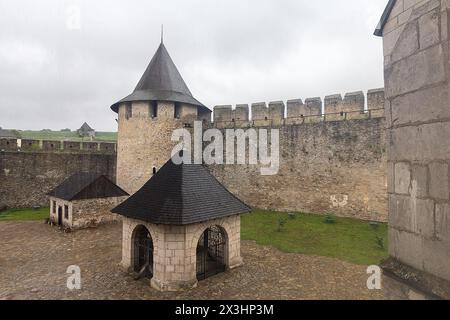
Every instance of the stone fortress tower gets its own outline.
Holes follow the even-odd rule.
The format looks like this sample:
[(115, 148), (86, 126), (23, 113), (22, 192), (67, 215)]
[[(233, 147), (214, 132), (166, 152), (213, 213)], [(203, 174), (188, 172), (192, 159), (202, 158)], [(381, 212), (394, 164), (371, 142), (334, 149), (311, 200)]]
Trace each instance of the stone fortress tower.
[(157, 170), (162, 167), (171, 156), (171, 152), (176, 143), (170, 143), (170, 138), (174, 130), (181, 128), (198, 120), (211, 120), (211, 111), (201, 103), (194, 98), (176, 67), (162, 41), (160, 45), (143, 75), (132, 94), (112, 105), (111, 109), (118, 114), (117, 179), (117, 184), (129, 193), (133, 194), (140, 189)]

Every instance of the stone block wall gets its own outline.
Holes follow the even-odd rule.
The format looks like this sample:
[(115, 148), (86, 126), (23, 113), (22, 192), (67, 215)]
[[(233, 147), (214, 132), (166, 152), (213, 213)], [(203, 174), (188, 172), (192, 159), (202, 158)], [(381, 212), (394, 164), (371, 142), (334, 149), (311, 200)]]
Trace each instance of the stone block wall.
[(248, 122), (249, 120), (249, 106), (246, 104), (239, 104), (241, 105), (237, 105), (235, 110), (234, 111), (234, 117), (235, 121), (240, 122)]
[(214, 165), (209, 167), (212, 174), (234, 194), (250, 206), (258, 208), (289, 212), (303, 212), (321, 214), (333, 213), (342, 216), (371, 220), (387, 221), (386, 138), (384, 117), (368, 120), (358, 120), (306, 123), (299, 125), (287, 125), (280, 128), (280, 168), (278, 174), (271, 176), (261, 176), (261, 165)]
[(271, 102), (268, 107), (266, 103), (256, 103), (252, 105), (252, 116), (249, 121), (239, 122), (228, 121), (233, 114), (232, 105), (219, 107), (219, 115), (214, 117), (217, 121), (213, 125), (223, 131), (229, 128), (241, 128), (245, 130), (272, 127), (280, 129), (280, 170), (276, 176), (261, 176), (260, 166), (224, 165), (211, 166), (210, 171), (231, 191), (246, 203), (254, 207), (279, 211), (298, 211), (322, 214), (333, 213), (338, 215), (369, 220), (387, 221), (386, 141), (384, 111), (384, 89), (373, 89), (367, 93), (369, 111), (364, 112), (365, 97), (363, 92), (347, 93), (343, 100), (341, 95), (326, 96), (325, 101), (325, 110), (329, 112), (322, 116), (322, 98), (307, 98), (304, 104), (301, 99), (289, 100), (287, 104), (287, 118), (283, 119), (286, 109), (284, 102)]
[[(246, 121), (248, 116), (248, 105), (238, 105), (234, 110), (231, 105), (216, 107), (214, 115), (215, 123), (211, 126), (224, 130), (228, 128), (237, 128), (252, 129), (272, 126), (280, 129), (281, 155), (281, 169), (276, 176), (261, 176), (259, 166), (211, 166), (211, 172), (235, 194), (245, 202), (255, 207), (280, 211), (301, 211), (320, 214), (333, 213), (343, 216), (382, 221), (387, 221), (385, 130), (384, 112), (373, 118), (370, 112), (365, 113), (363, 119), (344, 121), (326, 121), (326, 117), (322, 117), (322, 103), (320, 98), (308, 98), (303, 105), (300, 100), (288, 102), (288, 119), (284, 118), (286, 105), (282, 102), (266, 103), (252, 104), (252, 117)], [(118, 184), (131, 195), (153, 176), (153, 166), (158, 170), (170, 157), (175, 143), (170, 141), (173, 131), (183, 127), (183, 122), (172, 117), (152, 119), (149, 115), (148, 103), (133, 104), (131, 117), (125, 117), (125, 105), (119, 111), (118, 176)], [(371, 99), (371, 106), (380, 106), (384, 97), (382, 90), (375, 90), (371, 95), (376, 98)], [(361, 99), (359, 94), (347, 94), (347, 101), (357, 101), (361, 109)], [(296, 115), (303, 111), (309, 116), (289, 119), (289, 114)], [(350, 102), (345, 110), (354, 110), (355, 102)], [(268, 117), (272, 116), (281, 122), (276, 123)], [(298, 123), (289, 121), (298, 118)], [(316, 121), (308, 121), (304, 119), (316, 119)]]
[(63, 147), (65, 150), (69, 150), (73, 152), (76, 152), (81, 150), (81, 144), (80, 142), (68, 141), (64, 141), (63, 143)]
[(287, 103), (287, 113), (286, 124), (299, 124), (304, 122), (308, 122), (307, 123), (316, 121), (317, 122), (322, 120), (322, 102), (320, 98), (312, 98), (305, 100), (305, 104), (301, 99), (289, 100)]
[(99, 144), (96, 142), (82, 142), (81, 148), (83, 149), (81, 150), (86, 150), (94, 152), (97, 152), (99, 149)]
[(106, 153), (110, 152), (115, 153), (116, 149), (116, 144), (114, 143), (100, 142), (99, 144), (99, 148), (100, 152), (106, 152)]
[(116, 151), (116, 143), (110, 142), (90, 142), (68, 141), (46, 140), (13, 139), (0, 139), (0, 151), (8, 151), (32, 152), (55, 153), (61, 152), (62, 153), (68, 153), (72, 152), (76, 153), (80, 152), (85, 153), (91, 153), (114, 154)]
[(367, 106), (370, 113), (371, 111), (371, 117), (377, 117), (384, 116), (384, 111), (385, 97), (384, 88), (380, 88), (382, 89), (373, 89), (368, 91), (367, 96)]
[(26, 151), (31, 151), (40, 150), (41, 148), (41, 144), (40, 140), (34, 140), (26, 139), (22, 139), (21, 142), (21, 150)]
[(61, 142), (59, 141), (43, 141), (42, 146), (43, 150), (46, 151), (57, 151), (61, 150)]
[(270, 102), (269, 105), (269, 119), (271, 119), (273, 125), (278, 125), (278, 126), (284, 123), (285, 113), (285, 105), (283, 101), (279, 101), (275, 102)]
[(26, 208), (36, 206), (48, 206), (48, 200), (47, 193), (73, 174), (82, 171), (88, 171), (106, 175), (113, 181), (115, 181), (116, 173), (116, 155), (113, 153), (107, 153), (103, 154), (97, 153), (79, 152), (75, 153), (65, 152), (45, 152), (42, 150), (38, 151), (23, 152), (13, 151), (0, 152), (0, 204), (5, 205), (11, 208)]
[(49, 197), (49, 203), (50, 211), (49, 218), (52, 223), (56, 225), (60, 225), (59, 216), (59, 210), (61, 210), (61, 225), (66, 228), (70, 228), (72, 224), (72, 218), (71, 220), (72, 212), (72, 202), (61, 199), (52, 197)]
[[(252, 118), (254, 125), (259, 126), (265, 126), (269, 124), (269, 109), (267, 108), (267, 104), (264, 102), (260, 103), (253, 103), (251, 106), (252, 114)], [(218, 125), (216, 122), (216, 126)]]
[(17, 139), (6, 139), (2, 138), (1, 140), (0, 138), (0, 151), (17, 150), (18, 146), (17, 143)]
[(327, 121), (334, 121), (364, 118), (365, 98), (364, 94), (361, 90), (360, 92), (347, 93), (343, 100), (340, 94), (325, 97), (325, 113)]
[[(450, 280), (450, 182), (449, 178), (450, 158), (450, 101), (449, 22), (450, 2), (433, 0), (424, 1), (412, 0), (397, 0), (385, 28), (383, 37), (384, 43), (385, 69), (386, 110), (388, 133), (388, 173), (390, 254), (392, 258), (413, 269), (407, 276), (407, 282), (415, 282), (410, 279), (429, 279), (435, 277), (442, 279), (441, 283)], [(450, 282), (447, 290), (439, 291), (437, 286), (422, 285), (432, 281), (422, 280), (420, 285), (416, 282), (413, 286), (419, 285), (427, 294), (437, 294), (450, 299)]]
[(177, 143), (171, 142), (171, 137), (174, 130), (182, 128), (186, 119), (175, 119), (175, 103), (159, 102), (158, 107), (157, 117), (154, 119), (150, 113), (149, 103), (139, 102), (132, 103), (132, 114), (127, 117), (126, 110), (126, 105), (124, 104), (119, 107), (119, 115), (118, 119), (119, 125), (117, 151), (117, 184), (123, 189), (130, 194), (134, 194), (150, 179), (153, 174), (153, 168), (159, 169), (170, 159), (172, 150)]
[(115, 197), (96, 199), (80, 200), (72, 201), (71, 211), (69, 217), (71, 224), (69, 225), (71, 229), (80, 229), (97, 226), (103, 224), (117, 222), (121, 221), (121, 217), (115, 214), (111, 213), (111, 210), (127, 199), (129, 197), (123, 196), (125, 197)]
[(50, 205), (50, 219), (56, 226), (59, 222), (58, 211), (61, 207), (62, 213), (62, 224), (64, 228), (76, 230), (98, 226), (99, 225), (121, 221), (121, 217), (110, 212), (110, 211), (129, 197), (115, 197), (99, 199), (68, 201), (53, 197), (49, 197)]
[(199, 239), (205, 230), (213, 226), (219, 226), (226, 234), (227, 241), (225, 257), (226, 265), (228, 269), (233, 269), (243, 264), (240, 252), (240, 216), (233, 216), (226, 218), (218, 219), (207, 222), (183, 226), (157, 225), (123, 217), (123, 225), (122, 266), (129, 271), (133, 269), (134, 259), (134, 253), (133, 240), (134, 230), (139, 226), (145, 226), (151, 235), (153, 243), (153, 278), (150, 284), (155, 288), (162, 291), (176, 291), (193, 288), (197, 285), (196, 252)]
[(179, 112), (176, 116), (176, 118), (181, 119), (186, 122), (191, 122), (197, 120), (198, 114), (197, 107), (185, 104), (177, 104), (176, 106)]
[(251, 119), (248, 115), (248, 105), (237, 105), (234, 110), (232, 105), (218, 106), (214, 107), (214, 126), (217, 128), (227, 128), (236, 127), (240, 128), (257, 127), (278, 127), (286, 125), (296, 125), (306, 123), (314, 123), (326, 121), (340, 121), (362, 119), (367, 119), (384, 117), (384, 89), (372, 89), (367, 92), (367, 111), (366, 108), (366, 98), (363, 91), (346, 93), (344, 99), (340, 93), (324, 97), (324, 114), (322, 111), (322, 99), (319, 97), (305, 99), (305, 103), (300, 99), (287, 100), (287, 109), (284, 101), (271, 102), (267, 104), (263, 102), (259, 103), (253, 103), (251, 106)]

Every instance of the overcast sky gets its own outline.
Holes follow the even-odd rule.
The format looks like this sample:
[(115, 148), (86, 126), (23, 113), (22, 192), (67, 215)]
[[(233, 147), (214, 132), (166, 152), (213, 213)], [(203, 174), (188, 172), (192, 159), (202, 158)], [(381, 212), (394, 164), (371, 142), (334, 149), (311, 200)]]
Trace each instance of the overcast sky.
[(382, 41), (372, 34), (388, 0), (174, 0), (66, 0), (0, 0), (0, 125), (4, 128), (27, 129), (77, 129), (85, 120), (99, 131), (116, 131), (116, 114), (109, 109), (110, 105), (131, 93), (160, 43), (160, 26), (164, 23), (164, 43), (194, 96), (212, 109), (214, 105), (246, 103), (303, 98), (383, 87)]

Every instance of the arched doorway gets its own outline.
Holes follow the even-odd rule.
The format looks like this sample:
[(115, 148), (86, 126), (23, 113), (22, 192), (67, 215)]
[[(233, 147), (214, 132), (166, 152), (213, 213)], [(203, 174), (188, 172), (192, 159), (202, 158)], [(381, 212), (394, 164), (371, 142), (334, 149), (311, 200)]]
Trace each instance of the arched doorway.
[(138, 278), (146, 277), (151, 279), (153, 276), (153, 243), (152, 238), (148, 229), (144, 226), (141, 225), (135, 228), (133, 240), (134, 252), (133, 267), (135, 272), (138, 273)]
[(200, 281), (225, 271), (226, 270), (227, 238), (225, 231), (220, 226), (213, 226), (204, 231), (198, 242), (196, 254), (197, 266), (197, 279)]

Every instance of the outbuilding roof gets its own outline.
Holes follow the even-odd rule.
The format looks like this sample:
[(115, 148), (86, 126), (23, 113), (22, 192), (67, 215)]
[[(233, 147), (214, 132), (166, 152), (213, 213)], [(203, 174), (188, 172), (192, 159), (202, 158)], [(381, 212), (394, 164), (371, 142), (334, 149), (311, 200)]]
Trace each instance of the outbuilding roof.
[(389, 19), (389, 17), (396, 3), (396, 0), (389, 0), (389, 1), (383, 13), (379, 23), (378, 24), (374, 33), (374, 35), (379, 36), (383, 36), (383, 31), (386, 24)]
[(85, 121), (84, 123), (80, 128), (79, 130), (86, 131), (92, 131), (95, 129), (92, 129)]
[(231, 193), (209, 173), (208, 169), (202, 165), (188, 164), (175, 165), (170, 159), (139, 191), (117, 207), (112, 212), (131, 218), (155, 224), (180, 225), (187, 225), (250, 212), (251, 208), (245, 204)]
[(212, 112), (197, 100), (193, 96), (182, 77), (162, 41), (159, 47), (132, 94), (112, 105), (111, 109), (117, 113), (119, 105), (122, 103), (140, 101), (167, 101), (184, 103), (196, 106), (203, 112)]
[(127, 196), (130, 195), (123, 190), (107, 178), (106, 176), (87, 172), (80, 172), (71, 176), (54, 189), (48, 193), (49, 196), (69, 201), (103, 198)]

